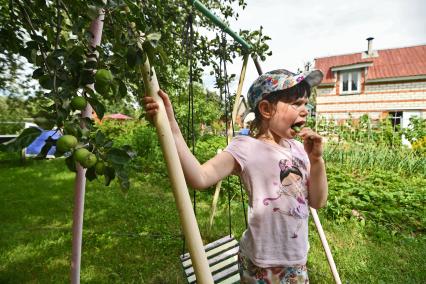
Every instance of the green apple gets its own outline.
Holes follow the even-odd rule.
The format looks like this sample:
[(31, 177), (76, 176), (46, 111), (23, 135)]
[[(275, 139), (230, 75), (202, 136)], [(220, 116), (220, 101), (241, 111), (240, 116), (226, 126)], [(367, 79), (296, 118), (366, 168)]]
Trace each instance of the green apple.
[(57, 140), (56, 145), (58, 151), (61, 152), (67, 152), (76, 147), (78, 143), (78, 141), (76, 137), (72, 135), (64, 135)]
[(82, 110), (87, 106), (87, 102), (85, 98), (80, 96), (75, 96), (71, 101), (71, 107), (76, 110)]

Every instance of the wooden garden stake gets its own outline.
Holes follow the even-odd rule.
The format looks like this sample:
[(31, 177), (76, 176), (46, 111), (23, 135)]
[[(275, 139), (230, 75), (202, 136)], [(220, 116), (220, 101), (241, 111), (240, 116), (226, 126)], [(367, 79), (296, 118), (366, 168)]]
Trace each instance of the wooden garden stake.
[(144, 82), (146, 95), (153, 97), (159, 106), (157, 114), (153, 117), (162, 150), (166, 163), (181, 223), (183, 232), (186, 240), (196, 276), (197, 282), (202, 284), (206, 283), (213, 284), (213, 279), (204, 249), (199, 229), (192, 206), (191, 201), (181, 165), (176, 147), (163, 102), (161, 98), (158, 94), (159, 86), (154, 69), (151, 66), (147, 57), (141, 69)]

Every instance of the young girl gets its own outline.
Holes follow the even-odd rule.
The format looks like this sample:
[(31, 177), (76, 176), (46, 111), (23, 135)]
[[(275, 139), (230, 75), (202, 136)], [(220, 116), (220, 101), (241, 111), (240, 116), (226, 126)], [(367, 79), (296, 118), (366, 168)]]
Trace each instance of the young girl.
[[(239, 257), (241, 283), (309, 283), (306, 264), (309, 247), (308, 238), (308, 225), (309, 207), (320, 208), (326, 204), (328, 188), (324, 161), (322, 157), (323, 151), (322, 138), (309, 128), (304, 127), (308, 113), (306, 106), (312, 88), (321, 82), (323, 75), (318, 69), (296, 75), (284, 69), (280, 69), (263, 74), (253, 83), (248, 92), (248, 102), (256, 117), (251, 126), (251, 136), (236, 136), (225, 150), (202, 165), (195, 158), (187, 146), (174, 117), (172, 106), (168, 97), (162, 90), (158, 93), (163, 100), (187, 183), (194, 188), (203, 189), (215, 184), (230, 174), (235, 174), (241, 177), (249, 197), (248, 226), (241, 239)], [(148, 117), (154, 116), (158, 110), (158, 104), (150, 97), (145, 97), (143, 101)], [(293, 138), (297, 135), (303, 140), (303, 144)]]

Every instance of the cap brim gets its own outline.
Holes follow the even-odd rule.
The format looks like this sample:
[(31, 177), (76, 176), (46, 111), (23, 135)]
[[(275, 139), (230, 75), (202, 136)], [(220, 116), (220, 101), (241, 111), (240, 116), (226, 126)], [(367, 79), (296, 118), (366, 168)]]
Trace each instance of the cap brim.
[(316, 86), (320, 84), (323, 78), (323, 73), (319, 70), (311, 70), (308, 75), (306, 75), (304, 80), (312, 87)]

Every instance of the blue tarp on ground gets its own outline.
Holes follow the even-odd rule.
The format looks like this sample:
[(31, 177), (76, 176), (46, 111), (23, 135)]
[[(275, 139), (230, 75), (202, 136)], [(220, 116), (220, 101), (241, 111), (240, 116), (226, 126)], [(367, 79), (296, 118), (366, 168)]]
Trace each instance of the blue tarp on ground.
[[(62, 136), (60, 132), (59, 131), (51, 130), (42, 130), (41, 134), (25, 149), (25, 155), (38, 155), (45, 144), (45, 140), (47, 140), (49, 136), (52, 136), (52, 139), (56, 140), (61, 136)], [(55, 154), (56, 148), (57, 147), (53, 146), (49, 150), (47, 155), (52, 156)]]

